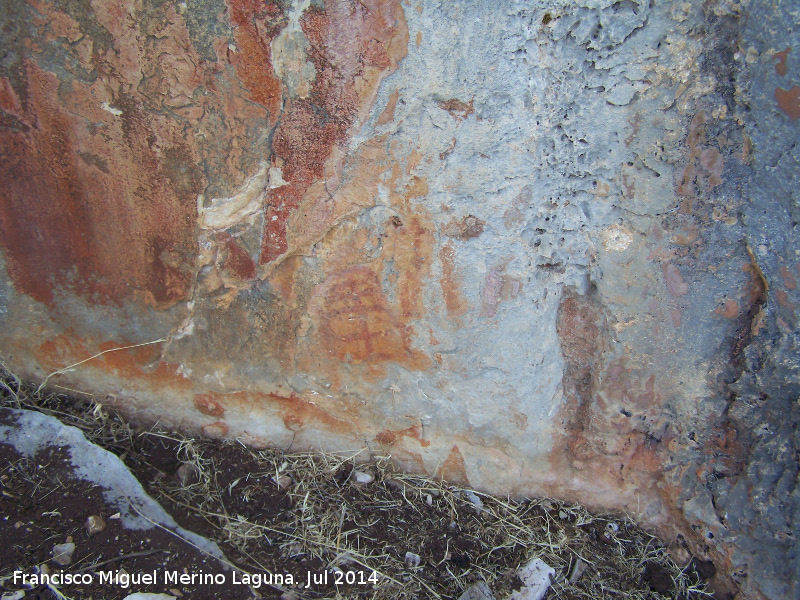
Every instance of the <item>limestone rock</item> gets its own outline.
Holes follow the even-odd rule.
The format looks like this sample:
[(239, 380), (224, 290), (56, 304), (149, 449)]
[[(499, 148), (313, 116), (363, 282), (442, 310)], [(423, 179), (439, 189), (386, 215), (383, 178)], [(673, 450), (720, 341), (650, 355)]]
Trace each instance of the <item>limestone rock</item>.
[(467, 589), (457, 600), (495, 600), (495, 597), (486, 582), (480, 581)]
[(523, 583), (523, 587), (512, 593), (508, 600), (542, 600), (551, 584), (551, 577), (555, 576), (555, 570), (539, 558), (534, 558), (518, 570), (517, 574)]
[(52, 561), (62, 566), (68, 566), (72, 561), (72, 557), (76, 548), (76, 544), (73, 542), (65, 542), (67, 543), (57, 544), (53, 546), (52, 554), (53, 556)]
[(792, 25), (793, 0), (730, 2), (450, 2), (383, 0), (272, 1), (200, 0), (183, 11), (178, 5), (94, 0), (88, 4), (3, 2), (0, 71), (0, 347), (4, 364), (21, 376), (94, 394), (144, 423), (176, 424), (205, 437), (237, 439), (252, 445), (384, 452), (406, 469), (442, 477), (454, 486), (520, 496), (551, 496), (630, 514), (675, 543), (680, 534), (693, 553), (718, 565), (717, 590), (750, 597), (791, 598), (797, 570), (798, 377), (799, 237), (797, 31)]

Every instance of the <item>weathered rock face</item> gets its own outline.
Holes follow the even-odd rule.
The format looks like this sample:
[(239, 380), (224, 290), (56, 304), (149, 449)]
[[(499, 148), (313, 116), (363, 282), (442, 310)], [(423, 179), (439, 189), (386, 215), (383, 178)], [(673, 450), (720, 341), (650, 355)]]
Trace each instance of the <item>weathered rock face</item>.
[(441, 475), (450, 481), (514, 495), (546, 494), (628, 512), (718, 566), (718, 586), (750, 597), (797, 598), (798, 472), (798, 321), (800, 259), (798, 186), (800, 86), (793, 1), (650, 3), (598, 1), (521, 4), (512, 0), (402, 3), (398, 0), (190, 0), (183, 2), (80, 0), (14, 0), (2, 4), (0, 75), (0, 343), (5, 363), (20, 374), (39, 379), (103, 351), (99, 356), (47, 381), (120, 404), (137, 416), (252, 444), (387, 453), (408, 469)]

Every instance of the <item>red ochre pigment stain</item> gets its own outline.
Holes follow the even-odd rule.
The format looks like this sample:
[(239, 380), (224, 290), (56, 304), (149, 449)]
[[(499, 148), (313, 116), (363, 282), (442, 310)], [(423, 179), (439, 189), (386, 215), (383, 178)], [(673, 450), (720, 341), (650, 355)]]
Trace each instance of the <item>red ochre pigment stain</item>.
[(425, 358), (411, 349), (411, 337), (408, 328), (403, 325), (388, 305), (377, 276), (369, 267), (351, 267), (333, 275), (328, 279), (325, 309), (323, 316), (322, 338), (326, 349), (340, 360), (353, 363), (394, 361), (418, 370)]
[[(132, 98), (120, 102), (126, 113), (122, 130), (125, 139), (110, 143), (119, 161), (107, 173), (88, 164), (80, 157), (88, 152), (102, 156), (108, 149), (106, 142), (80, 135), (79, 124), (58, 99), (58, 78), (28, 62), (27, 77), (29, 95), (23, 116), (30, 126), (27, 131), (7, 131), (0, 139), (0, 243), (4, 248), (9, 271), (17, 290), (52, 306), (56, 288), (71, 292), (98, 304), (119, 303), (122, 299), (136, 295), (146, 303), (166, 307), (186, 297), (193, 269), (195, 200), (203, 181), (190, 170), (188, 179), (176, 171), (181, 169), (179, 157), (192, 154), (174, 128), (152, 119)], [(170, 166), (164, 159), (165, 150), (152, 147), (157, 136), (178, 162)], [(89, 94), (82, 87), (75, 94)]]
[[(289, 184), (271, 191), (267, 200), (271, 208), (266, 216), (262, 246), (259, 262), (265, 264), (273, 261), (288, 250), (286, 227), (291, 214), (300, 204), (309, 186), (323, 176), (325, 165), (335, 146), (344, 144), (364, 102), (371, 101), (371, 89), (379, 80), (377, 75), (367, 75), (366, 68), (390, 69), (396, 66), (396, 50), (392, 45), (401, 29), (396, 23), (404, 18), (398, 2), (383, 3), (374, 0), (352, 4), (332, 2), (323, 9), (312, 6), (301, 17), (301, 27), (309, 43), (308, 60), (314, 65), (316, 73), (308, 97), (289, 99), (274, 136), (273, 150), (283, 165), (283, 178)], [(348, 52), (341, 52), (343, 40), (347, 40)], [(370, 85), (356, 85), (359, 79), (367, 81)]]
[(201, 413), (215, 417), (222, 417), (225, 412), (225, 407), (210, 394), (196, 394), (194, 398), (194, 405)]
[(775, 69), (777, 74), (784, 77), (787, 73), (787, 66), (786, 62), (788, 54), (791, 52), (791, 48), (787, 47), (786, 49), (780, 52), (775, 53), (772, 55), (773, 59), (777, 59), (778, 61), (775, 65)]
[(781, 110), (793, 120), (800, 118), (800, 86), (794, 86), (788, 90), (780, 88), (775, 89), (775, 97)]
[(275, 76), (271, 62), (271, 42), (280, 32), (287, 20), (283, 19), (283, 12), (278, 4), (259, 0), (228, 0), (230, 20), (234, 28), (234, 36), (237, 50), (229, 57), (236, 70), (237, 75), (249, 92), (252, 100), (266, 108), (271, 124), (276, 124), (280, 112), (282, 89), (281, 81)]

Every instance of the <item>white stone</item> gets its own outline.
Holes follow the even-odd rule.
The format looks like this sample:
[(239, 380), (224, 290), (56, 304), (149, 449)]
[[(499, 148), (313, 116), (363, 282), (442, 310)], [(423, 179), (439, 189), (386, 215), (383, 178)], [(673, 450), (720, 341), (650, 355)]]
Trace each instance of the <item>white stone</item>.
[(410, 552), (406, 552), (405, 557), (405, 564), (406, 568), (411, 569), (418, 567), (421, 561), (421, 557), (417, 554)]
[(359, 471), (354, 471), (353, 476), (356, 482), (360, 484), (368, 484), (374, 481), (374, 477), (370, 474), (365, 472)]
[(73, 554), (77, 546), (72, 542), (66, 542), (68, 543), (54, 545), (52, 553), (53, 553), (53, 562), (63, 566), (69, 565), (71, 562)]
[(495, 597), (486, 582), (482, 581), (467, 589), (457, 600), (495, 600)]
[(523, 587), (512, 594), (508, 600), (540, 600), (543, 598), (551, 584), (551, 576), (555, 576), (555, 570), (539, 558), (535, 558), (519, 569), (517, 574), (523, 583)]

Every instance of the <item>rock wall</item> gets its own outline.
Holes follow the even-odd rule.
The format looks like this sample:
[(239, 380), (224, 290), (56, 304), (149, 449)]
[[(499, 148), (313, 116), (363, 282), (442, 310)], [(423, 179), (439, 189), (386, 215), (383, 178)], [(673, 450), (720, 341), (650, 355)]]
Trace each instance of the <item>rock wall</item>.
[(628, 513), (667, 536), (678, 558), (692, 554), (715, 562), (718, 597), (799, 598), (798, 518), (798, 322), (800, 259), (797, 139), (800, 114), (800, 43), (793, 0), (661, 2), (586, 0), (574, 2), (342, 0), (13, 0), (0, 5), (0, 351), (8, 368), (58, 389), (74, 389), (125, 408), (134, 417), (256, 445), (389, 454), (403, 467), (499, 494), (555, 496)]

